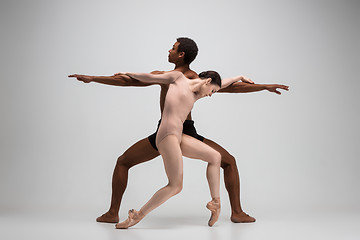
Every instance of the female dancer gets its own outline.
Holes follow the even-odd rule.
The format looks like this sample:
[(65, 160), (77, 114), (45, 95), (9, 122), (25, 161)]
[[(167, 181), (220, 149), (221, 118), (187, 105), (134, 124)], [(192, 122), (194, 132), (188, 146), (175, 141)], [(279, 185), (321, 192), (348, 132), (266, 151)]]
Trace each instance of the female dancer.
[[(208, 225), (212, 227), (220, 215), (220, 199), (219, 190), (221, 157), (219, 153), (204, 143), (196, 139), (182, 133), (183, 123), (197, 100), (206, 96), (210, 96), (221, 88), (221, 79), (218, 73), (213, 71), (201, 72), (198, 79), (187, 79), (181, 72), (175, 71), (165, 73), (156, 75), (145, 73), (123, 73), (129, 76), (140, 81), (147, 82), (154, 82), (162, 84), (169, 84), (169, 89), (166, 96), (164, 109), (156, 139), (156, 145), (163, 159), (165, 169), (168, 179), (168, 184), (156, 192), (148, 202), (138, 211), (133, 209), (128, 212), (129, 216), (126, 220), (120, 223), (116, 224), (116, 228), (124, 229), (132, 226), (136, 224), (150, 212), (170, 198), (180, 192), (182, 188), (183, 178), (183, 166), (182, 155), (186, 157), (200, 159), (208, 162), (207, 173), (207, 178), (212, 199), (206, 206), (211, 211), (211, 215)], [(241, 79), (232, 78), (224, 80), (223, 88)]]

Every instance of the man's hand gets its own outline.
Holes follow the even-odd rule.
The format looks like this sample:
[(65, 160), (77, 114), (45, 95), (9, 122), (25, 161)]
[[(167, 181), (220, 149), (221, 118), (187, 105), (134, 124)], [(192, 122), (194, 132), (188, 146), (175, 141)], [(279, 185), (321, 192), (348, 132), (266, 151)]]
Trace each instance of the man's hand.
[(241, 81), (246, 83), (253, 84), (255, 83), (251, 80), (251, 79), (244, 76), (241, 76)]
[(85, 83), (91, 83), (89, 82), (93, 81), (93, 77), (92, 76), (84, 75), (73, 74), (68, 76), (69, 77), (73, 77), (78, 78), (76, 79)]
[(282, 89), (287, 91), (289, 90), (289, 86), (283, 85), (273, 84), (269, 84), (271, 85), (266, 86), (266, 90), (269, 90), (267, 91), (273, 92), (279, 95), (281, 95), (281, 92), (277, 90), (277, 88)]

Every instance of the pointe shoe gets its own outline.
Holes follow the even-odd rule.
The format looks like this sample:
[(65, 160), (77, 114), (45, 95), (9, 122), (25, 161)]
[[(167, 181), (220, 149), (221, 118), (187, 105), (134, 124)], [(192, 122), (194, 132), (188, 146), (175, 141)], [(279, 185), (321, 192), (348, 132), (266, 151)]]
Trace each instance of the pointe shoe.
[[(213, 226), (218, 219), (220, 214), (221, 205), (220, 203), (220, 199), (213, 199), (213, 200), (208, 203), (207, 203), (206, 207), (211, 211), (211, 216), (208, 222), (208, 224), (211, 228)], [(215, 201), (216, 200), (218, 201)]]
[(120, 223), (118, 223), (114, 226), (118, 229), (126, 229), (137, 224), (139, 222), (140, 222), (145, 215), (140, 211), (137, 211), (133, 209), (130, 209), (128, 213), (128, 218), (124, 221)]

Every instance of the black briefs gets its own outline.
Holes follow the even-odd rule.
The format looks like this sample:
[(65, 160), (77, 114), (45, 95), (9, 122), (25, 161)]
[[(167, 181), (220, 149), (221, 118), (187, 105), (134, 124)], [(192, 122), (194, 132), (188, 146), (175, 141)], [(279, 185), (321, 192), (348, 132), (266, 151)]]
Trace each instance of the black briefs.
[[(204, 139), (204, 137), (198, 134), (197, 134), (196, 130), (194, 126), (194, 121), (192, 120), (185, 120), (185, 121), (183, 124), (183, 133), (187, 135), (191, 136), (201, 141), (205, 140)], [(156, 144), (156, 137), (161, 120), (159, 120), (159, 121), (156, 132), (149, 136), (148, 138), (153, 148), (158, 151)]]

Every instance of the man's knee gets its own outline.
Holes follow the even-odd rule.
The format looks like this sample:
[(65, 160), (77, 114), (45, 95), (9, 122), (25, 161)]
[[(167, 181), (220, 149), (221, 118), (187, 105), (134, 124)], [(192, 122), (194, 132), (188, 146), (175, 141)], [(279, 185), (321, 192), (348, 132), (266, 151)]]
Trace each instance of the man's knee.
[(133, 163), (132, 165), (130, 160), (129, 162), (129, 158), (125, 155), (127, 154), (122, 154), (122, 155), (118, 157), (116, 165), (119, 167), (124, 167), (128, 169), (132, 167), (133, 165)]
[(236, 159), (231, 155), (227, 153), (228, 154), (225, 154), (221, 155), (221, 167), (223, 168), (230, 167), (228, 166), (232, 167), (236, 167)]

